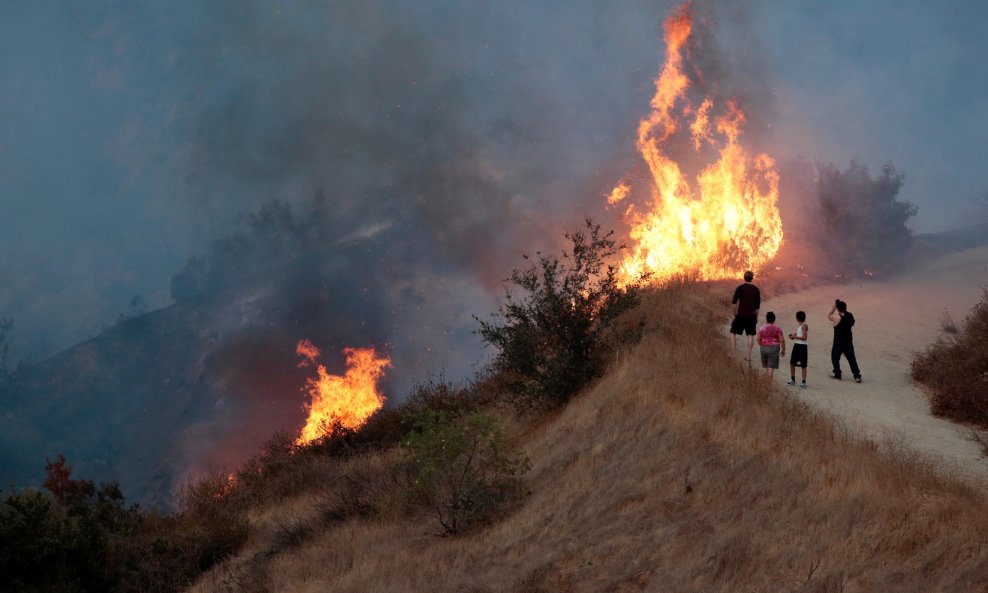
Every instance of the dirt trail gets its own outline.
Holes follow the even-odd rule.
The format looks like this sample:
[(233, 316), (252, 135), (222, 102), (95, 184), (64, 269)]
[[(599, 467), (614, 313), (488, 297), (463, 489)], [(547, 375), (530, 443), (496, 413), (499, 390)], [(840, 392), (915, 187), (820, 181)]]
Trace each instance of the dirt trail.
[[(941, 323), (946, 309), (958, 325), (982, 296), (982, 287), (988, 287), (988, 246), (947, 255), (888, 280), (825, 286), (777, 297), (763, 303), (761, 324), (767, 311), (774, 311), (786, 335), (795, 329), (795, 311), (804, 309), (810, 329), (808, 389), (784, 386), (788, 378), (788, 353), (776, 376), (776, 381), (805, 401), (813, 403), (832, 413), (848, 426), (876, 438), (891, 438), (919, 452), (937, 456), (957, 472), (988, 479), (988, 461), (970, 436), (970, 428), (930, 415), (927, 397), (908, 375), (913, 352), (923, 349), (941, 330)], [(855, 317), (854, 338), (856, 354), (863, 377), (863, 384), (853, 383), (846, 359), (842, 359), (843, 381), (831, 379), (830, 347), (833, 333), (832, 326), (826, 317), (836, 297), (844, 300)]]

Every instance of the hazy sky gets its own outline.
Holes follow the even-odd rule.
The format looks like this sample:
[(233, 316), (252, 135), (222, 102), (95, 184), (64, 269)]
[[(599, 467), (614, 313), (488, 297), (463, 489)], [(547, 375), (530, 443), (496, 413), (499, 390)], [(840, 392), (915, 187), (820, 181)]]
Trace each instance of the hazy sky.
[(921, 207), (913, 227), (920, 231), (940, 230), (957, 223), (962, 202), (988, 189), (988, 172), (982, 164), (988, 133), (988, 52), (988, 4), (974, 0), (934, 3), (913, 0), (907, 1), (780, 2), (778, 10), (760, 9), (764, 19), (758, 28), (777, 79), (779, 149), (843, 164), (853, 155), (875, 168), (887, 159), (907, 175), (902, 196)]
[[(475, 1), (379, 2), (180, 0), (169, 2), (3, 0), (0, 4), (0, 317), (13, 317), (23, 352), (62, 347), (113, 321), (136, 293), (156, 307), (168, 304), (168, 279), (184, 260), (236, 221), (238, 214), (273, 196), (295, 199), (329, 185), (354, 199), (339, 198), (341, 208), (363, 208), (359, 222), (386, 221), (391, 214), (374, 209), (374, 196), (392, 172), (353, 159), (364, 147), (330, 139), (342, 123), (379, 132), (380, 141), (408, 133), (408, 110), (431, 114), (413, 122), (456, 120), (457, 137), (474, 137), (494, 180), (516, 176), (519, 188), (538, 171), (538, 195), (519, 194), (500, 221), (576, 217), (600, 207), (596, 200), (626, 167), (638, 117), (644, 114), (661, 58), (661, 19), (672, 2)], [(763, 100), (761, 118), (771, 125), (765, 140), (777, 159), (801, 156), (844, 164), (854, 156), (875, 169), (889, 160), (907, 175), (903, 196), (921, 206), (914, 228), (935, 231), (956, 223), (963, 199), (988, 189), (988, 169), (982, 166), (988, 123), (988, 40), (988, 6), (982, 2), (802, 1), (726, 3), (714, 13), (719, 38), (741, 84)], [(436, 224), (435, 233), (446, 233), (488, 213), (470, 206)], [(416, 141), (438, 156), (444, 148), (425, 126)], [(449, 105), (436, 107), (435, 95), (416, 88), (448, 89)]]

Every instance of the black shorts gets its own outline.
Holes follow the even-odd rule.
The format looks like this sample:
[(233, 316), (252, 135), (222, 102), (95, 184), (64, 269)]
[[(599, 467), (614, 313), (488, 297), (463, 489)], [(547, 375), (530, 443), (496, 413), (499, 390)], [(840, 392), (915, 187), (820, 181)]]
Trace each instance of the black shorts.
[(806, 344), (793, 344), (791, 354), (790, 365), (803, 368), (807, 368), (808, 360), (808, 349)]
[(754, 316), (746, 317), (735, 316), (731, 324), (730, 333), (738, 335), (745, 333), (750, 336), (754, 336), (757, 332), (756, 327), (757, 321), (757, 317)]

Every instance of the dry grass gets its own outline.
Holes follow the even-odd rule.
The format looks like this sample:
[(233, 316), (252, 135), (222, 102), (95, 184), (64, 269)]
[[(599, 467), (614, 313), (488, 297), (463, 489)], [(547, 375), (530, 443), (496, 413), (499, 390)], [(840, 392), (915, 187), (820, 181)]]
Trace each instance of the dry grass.
[(956, 323), (950, 315), (948, 311), (945, 309), (941, 319), (941, 329), (946, 333), (955, 335), (959, 333), (959, 329)]
[(982, 431), (971, 427), (969, 435), (971, 439), (980, 447), (982, 455), (988, 457), (988, 432)]
[(924, 350), (914, 357), (911, 370), (913, 378), (931, 388), (930, 404), (932, 413), (961, 422), (969, 422), (988, 429), (988, 351), (988, 292), (986, 288), (981, 300), (966, 317), (961, 328), (957, 327), (946, 313), (941, 325), (946, 335), (937, 339)]
[[(726, 313), (703, 287), (682, 286), (644, 297), (649, 331), (639, 345), (621, 354), (602, 380), (546, 421), (516, 427), (517, 437), (533, 462), (528, 499), (509, 516), (483, 530), (461, 537), (439, 537), (426, 517), (393, 516), (320, 523), (316, 495), (290, 500), (253, 517), (251, 543), (238, 558), (208, 573), (192, 591), (391, 592), (424, 591), (520, 592), (561, 591), (702, 591), (911, 592), (988, 590), (988, 515), (983, 487), (947, 477), (930, 462), (895, 448), (862, 440), (763, 383), (757, 375), (734, 363), (716, 335)], [(290, 547), (283, 546), (276, 526), (289, 520), (316, 525)], [(387, 460), (381, 455), (346, 462), (376, 467), (383, 473)]]

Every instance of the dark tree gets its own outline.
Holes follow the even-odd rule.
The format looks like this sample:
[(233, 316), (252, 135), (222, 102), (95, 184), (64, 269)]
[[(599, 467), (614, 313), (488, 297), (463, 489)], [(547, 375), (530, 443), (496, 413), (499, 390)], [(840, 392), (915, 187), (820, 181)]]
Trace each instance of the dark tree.
[(875, 271), (887, 270), (895, 265), (911, 243), (912, 235), (905, 223), (917, 213), (917, 207), (912, 203), (898, 199), (898, 194), (904, 183), (904, 176), (889, 163), (884, 165), (879, 176), (873, 178), (864, 164), (852, 160), (847, 170), (841, 172), (832, 164), (818, 165), (818, 180), (817, 187), (820, 224), (816, 226), (817, 243), (832, 260), (839, 270), (849, 274), (860, 274), (866, 270)]
[(295, 259), (314, 246), (331, 240), (329, 225), (331, 220), (326, 199), (322, 194), (317, 194), (300, 207), (277, 199), (266, 201), (258, 210), (243, 217), (238, 230), (212, 242), (205, 254), (190, 257), (178, 272), (170, 279), (171, 297), (177, 301), (188, 299), (208, 291), (222, 287), (240, 278), (248, 277), (285, 262)]
[(0, 503), (0, 574), (5, 575), (0, 581), (0, 591), (39, 592), (104, 592), (114, 590), (115, 577), (108, 552), (112, 544), (132, 534), (142, 521), (138, 507), (125, 507), (123, 494), (115, 482), (96, 486), (92, 481), (72, 479), (72, 470), (62, 455), (57, 460), (47, 462), (44, 487), (49, 493), (32, 490), (7, 495)]

